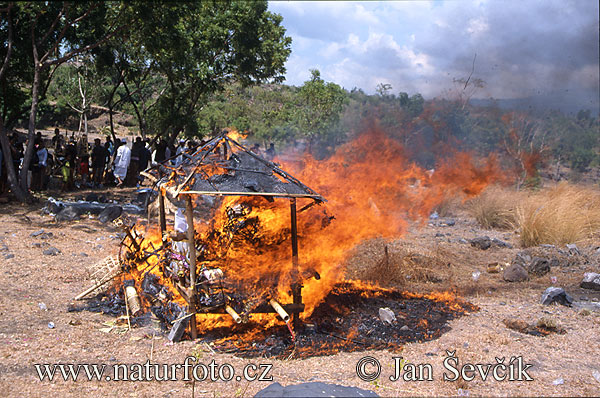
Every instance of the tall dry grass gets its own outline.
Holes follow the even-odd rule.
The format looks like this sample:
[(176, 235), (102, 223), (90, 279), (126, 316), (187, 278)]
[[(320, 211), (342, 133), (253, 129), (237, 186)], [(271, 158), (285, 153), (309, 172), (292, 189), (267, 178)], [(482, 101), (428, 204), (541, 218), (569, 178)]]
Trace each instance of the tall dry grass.
[(485, 190), (482, 194), (468, 201), (467, 206), (469, 212), (483, 228), (490, 229), (510, 229), (514, 227), (516, 220), (517, 206), (524, 201), (527, 195), (525, 193), (497, 186), (491, 186)]
[(527, 199), (517, 207), (515, 217), (515, 224), (519, 232), (521, 244), (526, 247), (534, 246), (545, 243), (559, 245), (581, 242), (600, 237), (600, 191), (587, 187), (574, 185), (566, 183), (560, 183), (555, 187), (531, 194)]
[(514, 229), (519, 233), (521, 246), (528, 247), (543, 244), (563, 245), (569, 243), (575, 243), (593, 239), (600, 239), (600, 191), (593, 188), (561, 182), (554, 187), (546, 188), (536, 192), (521, 192), (506, 188), (496, 187), (491, 187), (478, 197), (473, 199), (469, 203), (470, 214), (485, 228)]

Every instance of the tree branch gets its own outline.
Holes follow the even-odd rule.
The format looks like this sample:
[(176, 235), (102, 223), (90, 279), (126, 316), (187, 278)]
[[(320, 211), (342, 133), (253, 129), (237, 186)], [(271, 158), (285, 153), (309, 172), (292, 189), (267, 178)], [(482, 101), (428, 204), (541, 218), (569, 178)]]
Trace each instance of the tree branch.
[(8, 37), (7, 52), (0, 71), (0, 81), (3, 80), (5, 74), (12, 54), (13, 44), (13, 26), (11, 16), (11, 8), (13, 7), (13, 3), (9, 3), (6, 9), (7, 14), (8, 32)]

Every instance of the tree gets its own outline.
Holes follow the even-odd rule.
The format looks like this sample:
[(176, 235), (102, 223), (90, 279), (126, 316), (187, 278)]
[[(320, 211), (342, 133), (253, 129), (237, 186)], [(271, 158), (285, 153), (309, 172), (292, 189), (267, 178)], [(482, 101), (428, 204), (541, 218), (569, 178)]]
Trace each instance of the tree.
[[(7, 68), (13, 71), (27, 59), (29, 76), (23, 79), (31, 84), (28, 130), (28, 141), (19, 178), (20, 192), (12, 191), (21, 199), (27, 199), (27, 175), (34, 147), (34, 139), (39, 100), (44, 97), (54, 72), (58, 66), (78, 55), (91, 51), (119, 32), (127, 25), (127, 21), (121, 18), (124, 7), (121, 3), (87, 2), (74, 3), (60, 2), (39, 3), (35, 2), (19, 2), (12, 5), (13, 16), (10, 23), (13, 35), (21, 40), (20, 56), (9, 61)], [(8, 39), (2, 42), (9, 43)], [(7, 165), (10, 169), (13, 165)]]
[(298, 93), (299, 97), (298, 124), (302, 134), (309, 140), (309, 152), (311, 152), (315, 139), (324, 139), (331, 132), (331, 128), (339, 119), (342, 111), (347, 100), (346, 92), (338, 85), (331, 82), (327, 83), (321, 78), (319, 70), (313, 69), (311, 72), (311, 79), (305, 82), (300, 88)]
[(243, 86), (268, 81), (278, 82), (283, 80), (284, 64), (290, 53), (291, 38), (285, 36), (285, 28), (281, 26), (282, 16), (267, 12), (267, 1), (253, 2), (201, 2), (168, 4), (144, 10), (144, 27), (135, 33), (136, 39), (146, 50), (156, 65), (156, 70), (166, 78), (167, 86), (148, 115), (148, 121), (159, 134), (167, 134), (172, 142), (182, 130), (192, 135), (197, 134), (198, 126), (195, 113), (199, 106), (208, 102), (210, 95), (223, 89), (228, 82), (239, 81)]

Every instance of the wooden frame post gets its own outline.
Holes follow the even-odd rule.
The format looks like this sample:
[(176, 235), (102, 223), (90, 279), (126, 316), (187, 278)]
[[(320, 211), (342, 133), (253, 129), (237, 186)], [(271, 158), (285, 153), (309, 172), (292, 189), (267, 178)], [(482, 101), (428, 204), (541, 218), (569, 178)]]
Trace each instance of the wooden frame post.
[(162, 188), (159, 188), (159, 217), (161, 236), (163, 236), (166, 231), (166, 215), (165, 211), (164, 194)]
[(190, 331), (192, 340), (197, 339), (196, 308), (196, 261), (195, 238), (195, 233), (193, 215), (193, 204), (191, 195), (186, 195), (186, 214), (188, 227), (187, 232), (188, 250), (190, 258), (190, 285), (189, 310), (192, 315), (190, 321)]
[[(298, 304), (299, 306), (302, 302), (301, 292), (302, 286), (299, 279), (299, 273), (298, 266), (299, 268), (298, 243), (297, 219), (296, 198), (292, 198), (290, 201), (291, 225), (292, 260), (294, 277), (296, 280), (292, 282), (291, 289), (292, 290), (293, 304)], [(298, 313), (292, 313), (292, 322), (294, 330), (298, 331), (300, 326), (300, 319)]]

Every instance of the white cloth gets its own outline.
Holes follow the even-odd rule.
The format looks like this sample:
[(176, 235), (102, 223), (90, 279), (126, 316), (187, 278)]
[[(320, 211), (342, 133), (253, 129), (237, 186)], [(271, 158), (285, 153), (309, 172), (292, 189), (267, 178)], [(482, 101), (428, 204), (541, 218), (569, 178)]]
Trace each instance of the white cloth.
[(114, 172), (115, 176), (119, 177), (120, 179), (124, 179), (126, 176), (131, 157), (131, 151), (127, 145), (123, 144), (118, 148), (114, 163), (115, 167)]
[[(177, 232), (187, 232), (188, 228), (185, 211), (185, 210), (180, 208), (175, 212), (174, 223), (174, 230)], [(173, 242), (173, 249), (180, 254), (185, 255), (189, 262), (190, 258), (189, 257), (189, 253), (187, 239), (182, 241)]]
[(40, 167), (41, 166), (47, 166), (47, 163), (48, 153), (46, 148), (42, 148), (37, 151), (37, 154)]

